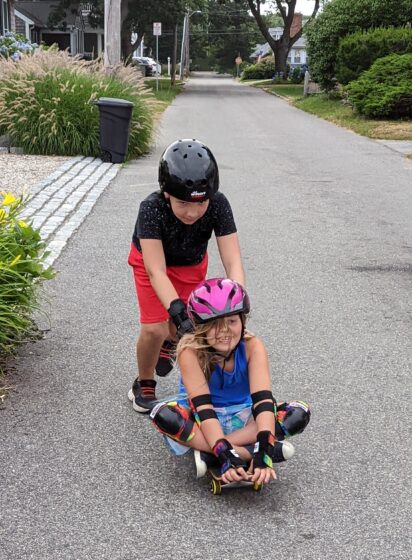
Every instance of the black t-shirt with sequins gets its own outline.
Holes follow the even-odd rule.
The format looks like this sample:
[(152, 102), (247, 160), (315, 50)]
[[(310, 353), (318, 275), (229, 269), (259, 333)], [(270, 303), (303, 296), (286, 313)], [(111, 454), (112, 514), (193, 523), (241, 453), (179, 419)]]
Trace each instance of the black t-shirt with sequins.
[(231, 207), (226, 197), (218, 191), (211, 200), (207, 210), (203, 216), (192, 225), (185, 225), (174, 215), (168, 202), (160, 191), (151, 194), (141, 202), (132, 240), (136, 248), (141, 252), (141, 247), (139, 239), (158, 239), (162, 241), (167, 266), (186, 266), (199, 264), (206, 254), (208, 242), (213, 232), (218, 237), (231, 234), (237, 231)]

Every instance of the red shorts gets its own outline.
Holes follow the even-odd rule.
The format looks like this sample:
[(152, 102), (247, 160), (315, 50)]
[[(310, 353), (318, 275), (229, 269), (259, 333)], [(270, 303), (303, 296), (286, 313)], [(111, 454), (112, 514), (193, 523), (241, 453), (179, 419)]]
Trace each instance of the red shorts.
[[(128, 259), (128, 263), (133, 269), (134, 278), (136, 290), (140, 311), (140, 323), (155, 323), (167, 321), (169, 316), (166, 310), (153, 289), (145, 268), (142, 254), (132, 244)], [(195, 287), (206, 278), (208, 263), (208, 255), (206, 254), (202, 261), (198, 265), (182, 266), (166, 266), (166, 273), (175, 288), (179, 297), (186, 302), (190, 294)]]

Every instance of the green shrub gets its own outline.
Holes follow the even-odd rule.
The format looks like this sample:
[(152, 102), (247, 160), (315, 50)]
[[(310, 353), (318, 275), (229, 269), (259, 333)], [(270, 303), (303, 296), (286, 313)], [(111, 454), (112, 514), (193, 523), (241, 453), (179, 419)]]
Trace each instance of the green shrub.
[(84, 61), (71, 57), (67, 53), (51, 49), (46, 52), (38, 49), (31, 57), (24, 57), (16, 63), (11, 60), (0, 59), (0, 74), (2, 78), (0, 85), (0, 130), (8, 133), (13, 143), (21, 147), (29, 154), (60, 155), (81, 155), (97, 157), (100, 153), (99, 138), (99, 112), (93, 101), (101, 97), (113, 97), (132, 101), (134, 105), (130, 132), (128, 158), (137, 156), (147, 151), (150, 145), (153, 127), (153, 111), (154, 97), (145, 87), (140, 73), (132, 67), (118, 66), (113, 77), (107, 75), (100, 61)]
[(412, 0), (334, 0), (325, 4), (324, 9), (305, 30), (311, 78), (325, 89), (333, 89), (336, 84), (336, 59), (340, 40), (347, 35), (354, 32), (378, 27), (402, 27), (408, 25), (412, 20)]
[(43, 280), (52, 278), (54, 274), (51, 268), (44, 268), (44, 260), (47, 256), (44, 243), (41, 239), (39, 231), (21, 219), (21, 214), (25, 201), (21, 198), (16, 199), (10, 194), (4, 193), (0, 205), (0, 368), (5, 356), (13, 351), (16, 345), (23, 340), (32, 327), (31, 313), (37, 308), (37, 294), (39, 285)]
[(242, 80), (251, 79), (270, 79), (274, 77), (275, 71), (275, 64), (273, 60), (268, 58), (269, 59), (265, 59), (258, 63), (249, 65), (244, 68), (242, 76)]
[(337, 57), (336, 72), (336, 77), (341, 84), (346, 84), (353, 80), (358, 78), (361, 73), (369, 68), (375, 60), (393, 53), (403, 54), (402, 53), (412, 52), (412, 28), (378, 28), (367, 31), (362, 31), (347, 36), (340, 41)]
[(412, 53), (399, 55), (395, 54), (379, 59), (356, 80), (351, 82), (346, 88), (350, 103), (363, 115), (374, 118), (389, 118), (412, 117)]
[(304, 76), (304, 71), (299, 67), (295, 67), (290, 73), (290, 81), (295, 84), (299, 84), (303, 82)]

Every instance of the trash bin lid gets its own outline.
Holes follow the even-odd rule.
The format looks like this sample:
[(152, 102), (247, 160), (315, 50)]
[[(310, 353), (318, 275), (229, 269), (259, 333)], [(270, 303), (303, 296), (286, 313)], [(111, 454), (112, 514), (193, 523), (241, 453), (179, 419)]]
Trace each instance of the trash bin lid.
[(117, 98), (101, 97), (95, 103), (96, 105), (109, 106), (120, 106), (127, 107), (134, 106), (134, 103), (131, 102), (126, 100)]

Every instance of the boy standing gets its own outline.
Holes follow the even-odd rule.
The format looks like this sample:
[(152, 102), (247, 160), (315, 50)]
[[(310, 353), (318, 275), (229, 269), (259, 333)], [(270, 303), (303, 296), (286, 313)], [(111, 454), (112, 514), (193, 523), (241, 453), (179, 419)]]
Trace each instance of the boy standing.
[(186, 310), (186, 301), (193, 289), (206, 277), (208, 261), (207, 252), (208, 241), (214, 231), (223, 267), (228, 277), (244, 286), (244, 275), (236, 226), (229, 202), (219, 190), (219, 176), (217, 163), (210, 149), (201, 142), (194, 140), (179, 140), (167, 147), (159, 162), (159, 180), (160, 190), (151, 194), (141, 203), (134, 231), (128, 262), (132, 266), (140, 311), (141, 330), (136, 344), (138, 375), (128, 395), (136, 411), (143, 413), (149, 412), (156, 403), (154, 371), (162, 377), (172, 369), (170, 359), (174, 346), (173, 341), (192, 329)]

